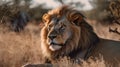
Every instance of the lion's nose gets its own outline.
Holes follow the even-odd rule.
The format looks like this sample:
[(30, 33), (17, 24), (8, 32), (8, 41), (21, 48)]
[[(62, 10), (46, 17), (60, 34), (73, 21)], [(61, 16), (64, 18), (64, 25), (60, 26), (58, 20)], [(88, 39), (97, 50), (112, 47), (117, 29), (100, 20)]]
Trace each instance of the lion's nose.
[(48, 37), (52, 40), (58, 36), (55, 35), (49, 35)]

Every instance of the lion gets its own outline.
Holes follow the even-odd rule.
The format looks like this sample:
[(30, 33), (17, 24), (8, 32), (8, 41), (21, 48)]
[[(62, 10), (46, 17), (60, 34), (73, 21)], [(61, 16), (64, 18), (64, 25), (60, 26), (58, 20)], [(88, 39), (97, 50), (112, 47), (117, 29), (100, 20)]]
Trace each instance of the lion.
[(42, 18), (44, 23), (45, 23), (44, 27), (41, 30), (41, 46), (42, 54), (45, 60), (45, 63), (55, 62), (58, 59), (66, 56), (71, 58), (72, 59), (77, 60), (75, 59), (80, 59), (87, 60), (91, 57), (95, 57), (95, 58), (99, 56), (100, 55), (102, 55), (104, 60), (107, 62), (114, 63), (115, 60), (120, 61), (120, 52), (119, 54), (120, 48), (120, 43), (119, 41), (115, 41), (106, 39), (103, 39), (97, 36), (92, 27), (92, 26), (85, 21), (86, 17), (79, 11), (75, 9), (68, 6), (64, 6), (51, 10), (44, 14)]

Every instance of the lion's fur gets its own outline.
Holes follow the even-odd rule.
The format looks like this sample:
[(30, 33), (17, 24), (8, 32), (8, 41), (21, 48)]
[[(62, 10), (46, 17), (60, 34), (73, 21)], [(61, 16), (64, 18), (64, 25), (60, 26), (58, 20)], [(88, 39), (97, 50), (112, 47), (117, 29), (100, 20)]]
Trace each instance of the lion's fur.
[[(110, 49), (104, 49), (102, 50), (100, 49), (104, 47), (104, 44), (107, 48), (108, 44), (114, 44), (114, 45), (111, 45), (114, 46), (115, 45), (116, 46), (114, 43), (119, 43), (118, 47), (119, 46), (120, 47), (120, 42), (114, 42), (110, 43), (111, 41), (109, 43), (109, 39), (108, 41), (107, 39), (107, 43), (102, 43), (103, 41), (106, 42), (105, 40), (103, 40), (97, 36), (94, 32), (92, 27), (84, 20), (84, 16), (78, 11), (65, 6), (62, 7), (49, 11), (48, 14), (47, 12), (48, 16), (47, 15), (43, 16), (43, 19), (45, 19), (44, 22), (46, 22), (44, 27), (42, 28), (41, 33), (41, 46), (42, 52), (44, 57), (52, 61), (53, 60), (54, 60), (61, 56), (66, 56), (74, 58), (78, 57), (79, 58), (82, 58), (80, 57), (79, 57), (81, 52), (82, 54), (82, 51), (86, 51), (84, 52), (87, 53), (87, 51), (92, 52), (87, 54), (91, 54), (87, 56), (89, 57), (90, 55), (92, 56), (96, 56), (100, 53), (96, 53), (96, 52), (103, 51), (103, 53), (101, 52), (103, 54), (105, 54), (104, 51), (107, 52), (105, 53), (109, 52)], [(51, 18), (55, 18), (52, 16), (56, 16), (56, 15), (60, 17), (64, 15), (67, 15), (68, 13), (72, 12), (71, 13), (73, 12), (74, 14), (75, 12), (81, 16), (79, 17), (83, 17), (82, 18), (81, 20), (80, 18), (80, 23), (75, 24), (77, 25), (71, 24), (70, 26), (70, 30), (71, 28), (73, 35), (72, 33), (71, 39), (68, 40), (66, 45), (60, 50), (54, 52), (52, 51), (48, 48), (48, 44), (46, 43), (47, 37), (47, 36), (49, 32), (47, 29), (47, 24), (49, 23), (50, 19)], [(72, 22), (71, 20), (73, 19), (69, 19), (69, 16), (64, 16), (70, 21), (68, 22)], [(102, 47), (99, 46), (102, 44)], [(89, 50), (88, 49), (90, 48), (93, 48)], [(97, 55), (94, 55), (94, 53), (97, 54)], [(83, 58), (82, 59), (86, 58), (85, 57)], [(79, 22), (79, 21), (75, 21), (78, 22)], [(120, 48), (118, 49), (120, 50)], [(117, 53), (116, 55), (118, 55)], [(119, 55), (120, 57), (120, 54)], [(104, 55), (103, 56), (104, 58)]]

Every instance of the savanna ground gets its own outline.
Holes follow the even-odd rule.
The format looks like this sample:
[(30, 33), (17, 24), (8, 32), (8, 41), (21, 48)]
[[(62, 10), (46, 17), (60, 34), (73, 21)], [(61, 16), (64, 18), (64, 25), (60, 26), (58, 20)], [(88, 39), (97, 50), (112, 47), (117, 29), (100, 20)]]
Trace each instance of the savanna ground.
[[(39, 25), (31, 24), (29, 23), (25, 28), (25, 30), (19, 33), (16, 33), (9, 30), (8, 28), (1, 25), (0, 26), (0, 67), (21, 67), (22, 65), (31, 63), (38, 64), (42, 63), (42, 60), (40, 46), (40, 30), (43, 25)], [(89, 63), (84, 61), (83, 60), (83, 64), (80, 66), (77, 64), (71, 62), (66, 58), (60, 60), (57, 64), (57, 66), (62, 67), (109, 67), (110, 64), (108, 65), (107, 66), (101, 56), (101, 59), (100, 59), (96, 61), (90, 60)], [(109, 33), (109, 27), (107, 26), (102, 26), (98, 24), (96, 24), (96, 21), (90, 21), (89, 19), (90, 24), (94, 26), (95, 31), (100, 37), (109, 39), (120, 40), (120, 36), (113, 33)]]

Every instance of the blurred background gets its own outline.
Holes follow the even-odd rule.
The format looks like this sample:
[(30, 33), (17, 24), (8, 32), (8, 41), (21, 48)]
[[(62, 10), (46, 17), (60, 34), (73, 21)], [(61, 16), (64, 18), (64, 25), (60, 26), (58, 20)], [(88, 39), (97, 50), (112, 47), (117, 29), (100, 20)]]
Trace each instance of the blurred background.
[(40, 46), (40, 31), (42, 27), (44, 24), (42, 21), (42, 15), (48, 11), (57, 7), (64, 5), (69, 5), (76, 8), (81, 11), (81, 12), (86, 18), (85, 20), (91, 25), (93, 26), (94, 30), (99, 37), (109, 39), (116, 40), (120, 41), (120, 0), (0, 0), (0, 67), (19, 67), (27, 63), (40, 63), (42, 62)]
[[(96, 24), (100, 24), (109, 26), (112, 25), (117, 24), (115, 25), (120, 25), (120, 8), (119, 10), (120, 6), (120, 1), (118, 0), (99, 0), (101, 1), (97, 0), (83, 0), (85, 1), (79, 0), (48, 0), (50, 1), (46, 0), (0, 0), (0, 18), (1, 22), (0, 23), (5, 25), (10, 28), (10, 29), (15, 31), (18, 32), (24, 29), (25, 26), (29, 23), (31, 23), (40, 24), (42, 15), (47, 12), (47, 11), (62, 5), (69, 5), (76, 8), (82, 12), (80, 13), (83, 13), (87, 18), (88, 21), (89, 19), (89, 22), (93, 23), (96, 22)], [(120, 29), (116, 28), (114, 30), (109, 27), (109, 31), (112, 32), (117, 33), (115, 34), (120, 34), (118, 30)], [(94, 21), (95, 22), (92, 22), (90, 21)]]

